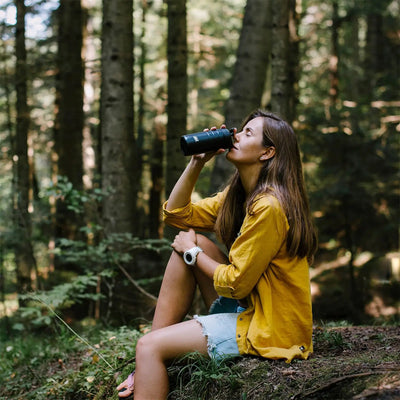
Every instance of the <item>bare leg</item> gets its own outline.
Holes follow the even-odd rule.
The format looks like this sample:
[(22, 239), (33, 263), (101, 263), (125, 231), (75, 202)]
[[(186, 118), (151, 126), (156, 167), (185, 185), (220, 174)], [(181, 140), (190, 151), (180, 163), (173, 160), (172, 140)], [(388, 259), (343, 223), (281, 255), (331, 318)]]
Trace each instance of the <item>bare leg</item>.
[(187, 313), (192, 303), (196, 287), (196, 281), (194, 275), (184, 262), (181, 256), (173, 250), (166, 268), (162, 282), (153, 319), (152, 330), (156, 330), (182, 321), (182, 320)]
[(207, 356), (207, 341), (202, 332), (202, 328), (200, 324), (194, 320), (191, 320), (153, 331), (141, 338), (138, 343), (136, 351), (137, 365), (135, 376), (134, 400), (166, 400), (169, 390), (169, 384), (167, 370), (166, 366), (168, 362), (182, 355), (192, 352), (198, 352)]
[[(153, 331), (157, 329), (181, 322), (191, 307), (196, 287), (198, 283), (204, 301), (208, 309), (212, 303), (218, 296), (213, 286), (213, 281), (195, 268), (188, 267), (183, 260), (182, 256), (173, 251), (165, 271), (158, 299), (153, 321), (152, 329)], [(197, 235), (197, 241), (200, 247), (212, 258), (222, 263), (226, 262), (226, 257), (218, 247), (213, 242), (202, 235)]]
[[(213, 302), (218, 296), (214, 288), (212, 279), (208, 277), (195, 268), (188, 267), (183, 260), (182, 256), (173, 251), (170, 258), (165, 271), (152, 324), (152, 332), (139, 340), (136, 352), (136, 365), (135, 382), (140, 380), (141, 374), (138, 374), (139, 369), (142, 362), (138, 356), (139, 344), (148, 340), (148, 336), (156, 341), (157, 336), (154, 336), (155, 332), (162, 328), (178, 326), (191, 307), (197, 283), (207, 308), (209, 308)], [(202, 235), (197, 235), (197, 243), (210, 257), (224, 264), (228, 260), (221, 250), (210, 240)], [(162, 381), (165, 377), (166, 371), (164, 364), (154, 363), (160, 366), (159, 370), (154, 369), (149, 372), (151, 377), (160, 376)], [(201, 326), (195, 321), (187, 321), (193, 322), (195, 327), (199, 329), (201, 340), (205, 347), (206, 353), (206, 341), (201, 332)], [(127, 379), (117, 387), (117, 390), (128, 389), (129, 384)], [(132, 390), (127, 390), (119, 394), (120, 397), (128, 397), (132, 392)], [(189, 346), (187, 352), (197, 351)], [(136, 400), (136, 387), (135, 389), (135, 400)], [(168, 341), (165, 342), (168, 348)], [(159, 344), (163, 344), (162, 339)], [(171, 350), (174, 348), (171, 344)]]

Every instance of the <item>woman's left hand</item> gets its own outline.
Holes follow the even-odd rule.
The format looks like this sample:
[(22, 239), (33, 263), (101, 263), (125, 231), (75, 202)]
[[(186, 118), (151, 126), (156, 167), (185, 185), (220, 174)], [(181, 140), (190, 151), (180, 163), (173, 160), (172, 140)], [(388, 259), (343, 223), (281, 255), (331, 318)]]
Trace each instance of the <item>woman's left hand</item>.
[[(214, 157), (215, 156), (224, 153), (226, 149), (218, 149), (217, 151), (213, 152), (204, 153), (198, 154), (194, 154), (192, 157), (193, 160), (195, 160), (203, 162), (204, 164)], [(217, 130), (216, 126), (214, 126), (209, 129), (207, 128), (202, 131), (204, 132)], [(226, 125), (222, 124), (220, 128), (221, 129), (226, 129)]]
[(182, 231), (177, 234), (179, 235), (176, 235), (171, 247), (180, 254), (182, 254), (186, 251), (196, 246), (197, 245), (196, 234), (194, 230), (193, 229), (189, 229), (189, 231)]

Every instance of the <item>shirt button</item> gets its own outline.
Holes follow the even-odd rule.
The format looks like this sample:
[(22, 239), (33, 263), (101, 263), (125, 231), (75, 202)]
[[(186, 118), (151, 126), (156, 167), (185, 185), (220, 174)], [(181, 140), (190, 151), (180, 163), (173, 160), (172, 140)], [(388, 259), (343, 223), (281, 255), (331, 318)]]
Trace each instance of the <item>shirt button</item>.
[(244, 318), (239, 318), (240, 321), (244, 320), (242, 319)]
[(240, 336), (242, 335), (238, 334), (238, 338), (242, 337)]

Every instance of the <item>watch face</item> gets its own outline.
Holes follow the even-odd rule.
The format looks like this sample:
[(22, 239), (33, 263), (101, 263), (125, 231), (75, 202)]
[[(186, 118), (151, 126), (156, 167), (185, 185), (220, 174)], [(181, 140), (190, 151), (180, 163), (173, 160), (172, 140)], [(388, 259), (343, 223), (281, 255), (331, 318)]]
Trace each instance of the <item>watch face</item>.
[(196, 246), (184, 252), (183, 258), (186, 264), (191, 266), (194, 265), (195, 265), (198, 253), (201, 251), (203, 251), (200, 247)]

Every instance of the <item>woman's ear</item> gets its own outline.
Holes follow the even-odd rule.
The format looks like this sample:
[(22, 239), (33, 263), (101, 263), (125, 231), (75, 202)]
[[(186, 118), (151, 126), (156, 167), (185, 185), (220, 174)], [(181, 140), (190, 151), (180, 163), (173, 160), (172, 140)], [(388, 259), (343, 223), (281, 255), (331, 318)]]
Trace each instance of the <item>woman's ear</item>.
[(271, 146), (267, 148), (266, 148), (263, 154), (261, 155), (260, 160), (260, 161), (264, 161), (269, 159), (273, 157), (275, 154), (275, 147)]

